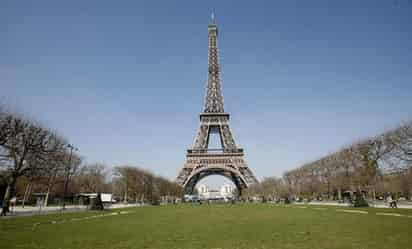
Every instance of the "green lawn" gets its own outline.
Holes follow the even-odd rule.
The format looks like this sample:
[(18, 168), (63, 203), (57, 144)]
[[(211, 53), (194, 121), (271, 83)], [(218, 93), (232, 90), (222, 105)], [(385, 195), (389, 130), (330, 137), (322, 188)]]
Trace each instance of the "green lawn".
[[(52, 249), (65, 248), (103, 248), (107, 249), (136, 248), (258, 248), (302, 249), (307, 248), (319, 249), (323, 248), (390, 249), (405, 249), (412, 248), (412, 210), (366, 209), (354, 209), (335, 207), (292, 206), (277, 206), (269, 204), (223, 204), (219, 205), (184, 205), (147, 207), (122, 210), (121, 214), (111, 215), (115, 211), (73, 213), (61, 215), (53, 215), (7, 219), (0, 219), (0, 248), (8, 249), (17, 248), (48, 248)], [(350, 213), (341, 210), (364, 210), (369, 213)], [(392, 213), (400, 214), (400, 216), (377, 215), (377, 213)], [(83, 217), (92, 217), (87, 219), (79, 219)]]

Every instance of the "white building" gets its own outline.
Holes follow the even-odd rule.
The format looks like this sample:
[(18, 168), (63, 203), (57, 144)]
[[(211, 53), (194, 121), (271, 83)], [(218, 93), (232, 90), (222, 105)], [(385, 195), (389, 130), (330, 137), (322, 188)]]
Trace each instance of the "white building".
[(201, 184), (196, 187), (198, 194), (199, 198), (202, 199), (223, 199), (232, 198), (234, 195), (235, 191), (235, 187), (230, 184), (226, 183), (220, 187), (220, 190), (214, 190), (212, 189), (208, 186), (204, 184)]
[(221, 186), (220, 191), (221, 196), (225, 198), (231, 197), (230, 198), (234, 196), (235, 191), (235, 187), (233, 185), (226, 183), (225, 184)]
[(201, 185), (196, 186), (197, 191), (199, 196), (201, 196), (208, 192), (209, 192), (209, 188), (208, 186), (204, 184), (199, 184)]

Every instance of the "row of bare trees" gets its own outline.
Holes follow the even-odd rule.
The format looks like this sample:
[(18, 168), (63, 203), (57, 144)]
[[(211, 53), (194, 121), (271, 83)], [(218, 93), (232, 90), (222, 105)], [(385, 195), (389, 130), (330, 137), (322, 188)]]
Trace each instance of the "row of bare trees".
[(319, 159), (305, 164), (293, 170), (286, 172), (282, 178), (269, 178), (265, 179), (258, 185), (254, 186), (248, 190), (248, 194), (252, 195), (256, 194), (268, 197), (284, 197), (307, 198), (311, 199), (316, 198), (341, 200), (344, 195), (350, 195), (356, 192), (362, 192), (368, 197), (372, 199), (379, 197), (383, 197), (389, 193), (409, 199), (411, 199), (412, 191), (412, 121), (377, 136), (365, 139)]
[(124, 202), (132, 201), (133, 202), (148, 202), (153, 204), (157, 204), (160, 201), (172, 202), (181, 197), (183, 191), (181, 186), (162, 177), (156, 176), (145, 170), (130, 166), (119, 166), (115, 168), (115, 176), (113, 180), (113, 183), (115, 187), (114, 193), (118, 196), (122, 196)]
[(38, 123), (0, 107), (0, 196), (3, 216), (9, 211), (10, 204), (16, 201), (21, 201), (23, 206), (37, 194), (42, 194), (43, 205), (48, 205), (51, 197), (64, 205), (67, 200), (73, 200), (78, 193), (112, 193), (125, 202), (138, 199), (144, 201), (154, 202), (162, 198), (178, 197), (181, 193), (180, 187), (168, 180), (136, 167), (123, 166), (112, 168), (100, 163), (86, 163), (67, 140), (53, 131), (44, 127)]

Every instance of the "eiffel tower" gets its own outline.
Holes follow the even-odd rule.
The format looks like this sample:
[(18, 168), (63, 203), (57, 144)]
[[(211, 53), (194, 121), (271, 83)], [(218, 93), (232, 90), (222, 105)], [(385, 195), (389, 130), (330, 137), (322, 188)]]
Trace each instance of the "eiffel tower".
[[(209, 40), (208, 53), (208, 72), (207, 89), (204, 112), (200, 113), (200, 128), (192, 148), (187, 150), (186, 161), (177, 178), (177, 183), (184, 187), (186, 194), (192, 194), (196, 183), (206, 177), (212, 175), (221, 175), (230, 179), (236, 186), (241, 196), (242, 190), (253, 184), (258, 182), (245, 161), (243, 149), (237, 146), (232, 135), (229, 125), (229, 114), (224, 111), (223, 99), (219, 74), (218, 54), (217, 41), (218, 31), (213, 12), (211, 22), (208, 27), (208, 36)], [(209, 148), (210, 135), (218, 135), (222, 147), (218, 149), (213, 149)]]

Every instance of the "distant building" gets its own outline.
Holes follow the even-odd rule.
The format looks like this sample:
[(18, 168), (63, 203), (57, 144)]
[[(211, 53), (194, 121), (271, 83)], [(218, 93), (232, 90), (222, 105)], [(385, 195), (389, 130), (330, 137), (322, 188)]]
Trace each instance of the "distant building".
[(209, 186), (208, 186), (204, 184), (200, 184), (200, 185), (196, 187), (199, 197), (200, 196), (208, 192), (209, 192)]
[(225, 184), (221, 186), (220, 191), (221, 196), (226, 198), (228, 197), (232, 198), (235, 192), (235, 189), (233, 185), (226, 183)]
[(224, 198), (225, 197), (221, 196), (220, 192), (217, 190), (209, 190), (208, 192), (204, 193), (201, 197), (202, 199), (209, 200), (223, 200)]
[(212, 189), (208, 186), (204, 184), (201, 184), (196, 187), (198, 194), (199, 198), (202, 199), (207, 200), (220, 199), (224, 199), (233, 198), (235, 189), (233, 185), (226, 183), (220, 187), (220, 190), (214, 190)]

